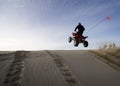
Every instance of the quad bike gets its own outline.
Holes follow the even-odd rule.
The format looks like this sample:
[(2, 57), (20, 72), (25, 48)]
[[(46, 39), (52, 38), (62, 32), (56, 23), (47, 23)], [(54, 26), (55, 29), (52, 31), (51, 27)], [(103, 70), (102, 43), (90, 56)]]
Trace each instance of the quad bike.
[(78, 43), (83, 43), (83, 46), (86, 47), (88, 46), (88, 41), (84, 40), (89, 37), (87, 36), (82, 36), (77, 33), (78, 32), (74, 32), (72, 33), (73, 37), (69, 37), (68, 40), (69, 43), (71, 43), (73, 39), (74, 43), (75, 48), (76, 47), (80, 44)]

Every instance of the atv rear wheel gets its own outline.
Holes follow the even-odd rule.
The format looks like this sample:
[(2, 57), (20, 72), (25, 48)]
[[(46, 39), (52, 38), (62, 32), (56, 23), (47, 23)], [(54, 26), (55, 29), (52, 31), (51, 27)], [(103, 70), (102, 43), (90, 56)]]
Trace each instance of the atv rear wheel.
[(74, 40), (74, 46), (77, 47), (79, 43), (79, 41), (78, 40)]
[(84, 47), (88, 47), (88, 41), (84, 41), (83, 44)]
[(71, 43), (72, 39), (72, 37), (69, 37), (68, 40), (69, 43)]

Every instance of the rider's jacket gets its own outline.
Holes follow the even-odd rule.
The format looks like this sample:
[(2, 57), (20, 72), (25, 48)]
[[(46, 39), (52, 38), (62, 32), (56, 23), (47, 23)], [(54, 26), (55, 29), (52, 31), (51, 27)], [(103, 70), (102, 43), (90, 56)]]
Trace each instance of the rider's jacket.
[(74, 31), (76, 31), (78, 29), (77, 33), (78, 32), (81, 36), (82, 35), (84, 30), (85, 30), (84, 26), (80, 25), (76, 26), (76, 27)]

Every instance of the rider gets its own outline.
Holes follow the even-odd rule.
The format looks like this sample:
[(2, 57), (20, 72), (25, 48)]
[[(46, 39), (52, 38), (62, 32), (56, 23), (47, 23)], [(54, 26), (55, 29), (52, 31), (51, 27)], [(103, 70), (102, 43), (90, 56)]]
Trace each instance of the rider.
[(83, 25), (82, 26), (80, 22), (76, 27), (74, 31), (76, 31), (78, 29), (77, 33), (82, 36), (83, 33), (85, 29)]

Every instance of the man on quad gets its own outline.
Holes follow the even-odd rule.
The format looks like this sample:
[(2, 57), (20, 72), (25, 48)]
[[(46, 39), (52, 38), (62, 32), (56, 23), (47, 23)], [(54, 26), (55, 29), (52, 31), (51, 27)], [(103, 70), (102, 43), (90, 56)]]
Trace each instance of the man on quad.
[(88, 38), (88, 36), (84, 36), (82, 35), (85, 29), (83, 25), (82, 26), (80, 22), (76, 27), (74, 31), (77, 31), (77, 33), (74, 33), (73, 31), (72, 36), (73, 34), (72, 38), (71, 35), (68, 39), (68, 41), (70, 44), (73, 39), (74, 43), (75, 48), (76, 47), (81, 43), (83, 43), (83, 46), (86, 47), (88, 46), (88, 41), (84, 40), (87, 38)]
[[(81, 37), (85, 29), (83, 25), (81, 25), (81, 23), (79, 23), (76, 27), (74, 31), (76, 31), (77, 30), (77, 34), (79, 34)], [(78, 30), (77, 29), (78, 29)]]

